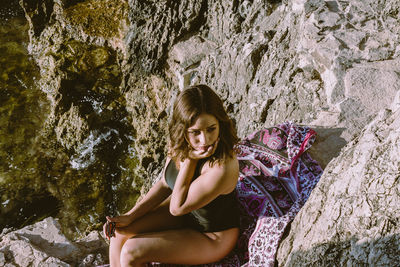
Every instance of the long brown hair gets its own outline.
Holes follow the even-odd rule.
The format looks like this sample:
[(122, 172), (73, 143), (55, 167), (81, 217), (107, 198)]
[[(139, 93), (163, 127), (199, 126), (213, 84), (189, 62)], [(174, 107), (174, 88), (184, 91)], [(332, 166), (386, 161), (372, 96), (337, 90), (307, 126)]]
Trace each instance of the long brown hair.
[(175, 162), (188, 158), (189, 151), (190, 147), (185, 137), (186, 131), (195, 121), (200, 114), (204, 113), (212, 115), (218, 120), (220, 128), (219, 136), (220, 138), (216, 152), (209, 158), (211, 165), (215, 162), (220, 162), (233, 155), (233, 148), (238, 140), (237, 134), (232, 122), (225, 110), (222, 101), (216, 93), (211, 88), (206, 85), (196, 85), (183, 90), (178, 96), (174, 104), (172, 118), (169, 124), (169, 155)]

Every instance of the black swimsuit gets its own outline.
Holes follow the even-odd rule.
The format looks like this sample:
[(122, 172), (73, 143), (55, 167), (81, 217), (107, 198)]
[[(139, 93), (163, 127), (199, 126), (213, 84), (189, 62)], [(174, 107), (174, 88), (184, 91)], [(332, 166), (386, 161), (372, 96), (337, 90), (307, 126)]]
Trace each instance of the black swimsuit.
[[(225, 195), (220, 195), (215, 199), (205, 206), (201, 208), (184, 215), (184, 217), (189, 227), (202, 232), (214, 232), (221, 231), (236, 227), (239, 227), (239, 211), (237, 205), (234, 190), (230, 193)], [(171, 160), (168, 165), (165, 172), (165, 179), (170, 188), (173, 189), (179, 171), (175, 168), (175, 163)], [(202, 164), (199, 162), (196, 167), (193, 180), (195, 180), (200, 174)]]

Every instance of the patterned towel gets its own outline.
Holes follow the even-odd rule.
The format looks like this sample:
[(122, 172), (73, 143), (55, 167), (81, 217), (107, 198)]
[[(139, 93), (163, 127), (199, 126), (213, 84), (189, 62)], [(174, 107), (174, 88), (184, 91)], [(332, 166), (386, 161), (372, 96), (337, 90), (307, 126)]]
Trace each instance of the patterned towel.
[[(240, 167), (239, 180), (236, 189), (236, 196), (240, 204), (241, 218), (239, 241), (235, 249), (221, 261), (213, 264), (202, 265), (203, 267), (274, 266), (277, 248), (287, 226), (293, 219), (308, 198), (312, 190), (321, 177), (323, 170), (305, 151), (310, 148), (316, 137), (316, 133), (308, 127), (296, 125), (290, 122), (286, 122), (275, 127), (265, 129), (255, 132), (240, 142), (235, 149), (238, 156)], [(150, 266), (174, 266), (154, 263)]]

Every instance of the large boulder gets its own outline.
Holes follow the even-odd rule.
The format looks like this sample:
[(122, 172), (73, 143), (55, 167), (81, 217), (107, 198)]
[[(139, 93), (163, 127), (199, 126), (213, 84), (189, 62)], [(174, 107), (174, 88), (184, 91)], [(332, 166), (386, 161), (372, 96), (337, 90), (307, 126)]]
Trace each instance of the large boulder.
[(378, 115), (361, 133), (357, 138), (345, 146), (338, 157), (334, 159), (328, 164), (320, 181), (312, 193), (308, 201), (292, 223), (289, 234), (280, 245), (277, 258), (280, 266), (400, 266), (400, 215), (399, 211), (400, 195), (400, 108), (395, 111), (383, 110)]

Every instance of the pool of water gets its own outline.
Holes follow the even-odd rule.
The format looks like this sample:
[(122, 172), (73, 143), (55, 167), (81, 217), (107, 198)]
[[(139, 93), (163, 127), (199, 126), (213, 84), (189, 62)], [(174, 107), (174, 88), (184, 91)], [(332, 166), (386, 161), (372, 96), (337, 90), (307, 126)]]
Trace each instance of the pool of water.
[[(27, 52), (28, 36), (28, 24), (17, 1), (11, 1), (0, 8), (0, 216), (0, 229), (12, 227), (19, 228), (49, 216), (59, 217), (65, 233), (72, 238), (77, 237), (93, 229), (101, 229), (105, 215), (112, 215), (128, 209), (136, 200), (139, 194), (131, 185), (137, 182), (132, 171), (137, 164), (133, 149), (133, 138), (128, 120), (120, 120), (125, 114), (112, 114), (116, 119), (108, 121), (99, 128), (91, 130), (87, 136), (75, 151), (71, 152), (60, 145), (53, 130), (47, 128), (55, 126), (46, 124), (50, 111), (50, 105), (45, 93), (40, 90), (38, 83), (40, 77), (39, 69)], [(103, 113), (100, 100), (93, 94), (80, 95), (79, 101), (86, 103), (95, 114)]]
[[(14, 2), (10, 2), (7, 6), (3, 6), (0, 13), (0, 143), (0, 157), (1, 209), (2, 215), (0, 219), (1, 226), (17, 226), (35, 217), (35, 213), (31, 213), (33, 202), (37, 202), (42, 210), (49, 214), (53, 214), (57, 209), (56, 205), (39, 205), (49, 197), (44, 194), (40, 196), (36, 193), (34, 198), (16, 200), (17, 197), (22, 197), (22, 192), (31, 190), (25, 185), (29, 184), (32, 188), (41, 186), (34, 182), (34, 178), (37, 174), (34, 161), (36, 149), (36, 137), (45, 118), (43, 115), (47, 113), (48, 107), (45, 95), (36, 87), (39, 72), (32, 59), (28, 56), (26, 48), (28, 41), (27, 35), (28, 25), (19, 6)], [(14, 210), (15, 215), (11, 219), (8, 215), (10, 210)]]

